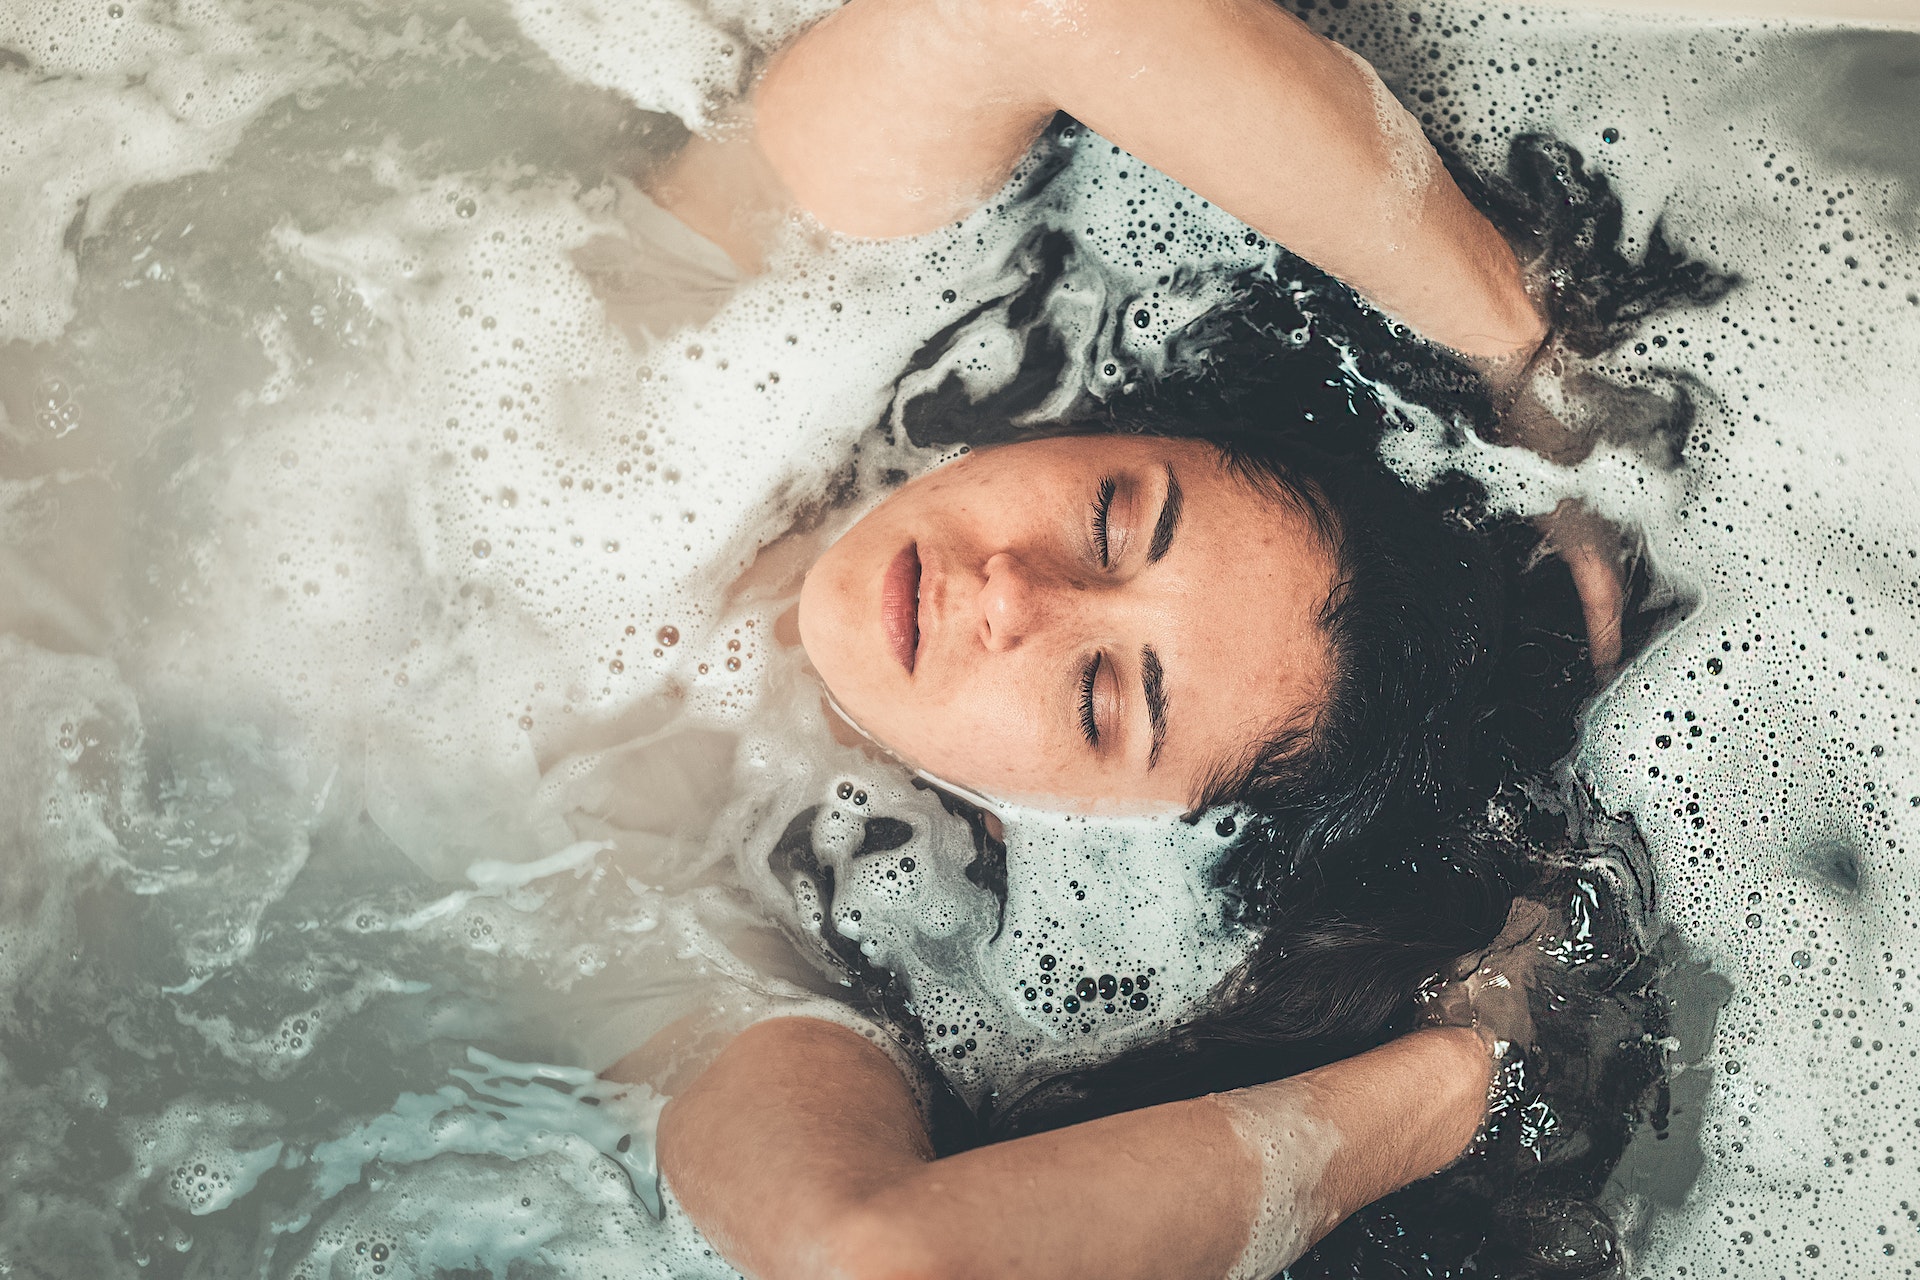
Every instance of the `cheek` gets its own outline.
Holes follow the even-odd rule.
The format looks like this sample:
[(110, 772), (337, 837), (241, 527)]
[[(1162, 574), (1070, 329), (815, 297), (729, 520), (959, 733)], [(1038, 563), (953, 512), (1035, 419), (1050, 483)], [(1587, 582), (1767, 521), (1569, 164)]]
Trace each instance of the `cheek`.
[(941, 536), (991, 551), (1017, 540), (1045, 524), (1045, 513), (1074, 505), (1065, 495), (1093, 489), (1095, 480), (1067, 482), (1048, 466), (1014, 466), (1015, 458), (980, 458), (976, 455), (953, 463), (924, 479), (925, 492), (914, 513), (922, 526), (938, 530)]
[(1079, 772), (1073, 744), (1062, 745), (1044, 715), (1032, 684), (1016, 672), (988, 671), (945, 694), (938, 702), (920, 713), (908, 711), (899, 730), (901, 750), (929, 773), (957, 784), (988, 793), (1011, 794), (1065, 793)]
[(813, 665), (823, 672), (840, 665), (841, 651), (846, 645), (847, 602), (841, 567), (831, 552), (815, 564), (804, 579), (797, 607), (797, 622), (802, 646)]
[(808, 660), (837, 702), (858, 719), (862, 714), (860, 704), (871, 700), (881, 683), (878, 678), (878, 640), (865, 635), (860, 625), (866, 609), (857, 592), (858, 562), (829, 555), (813, 566), (802, 586), (796, 616), (800, 644)]

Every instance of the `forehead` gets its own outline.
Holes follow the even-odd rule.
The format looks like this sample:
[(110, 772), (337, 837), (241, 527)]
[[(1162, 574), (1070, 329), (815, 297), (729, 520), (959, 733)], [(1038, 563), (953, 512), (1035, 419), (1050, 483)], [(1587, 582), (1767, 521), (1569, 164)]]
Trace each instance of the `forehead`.
[(1232, 759), (1282, 726), (1312, 718), (1326, 690), (1331, 660), (1319, 619), (1335, 584), (1335, 558), (1314, 519), (1299, 503), (1230, 469), (1210, 446), (1201, 456), (1173, 464), (1187, 498), (1180, 538), (1164, 563), (1163, 655), (1169, 689), (1169, 737), (1162, 765), (1179, 771), (1194, 793), (1223, 758)]

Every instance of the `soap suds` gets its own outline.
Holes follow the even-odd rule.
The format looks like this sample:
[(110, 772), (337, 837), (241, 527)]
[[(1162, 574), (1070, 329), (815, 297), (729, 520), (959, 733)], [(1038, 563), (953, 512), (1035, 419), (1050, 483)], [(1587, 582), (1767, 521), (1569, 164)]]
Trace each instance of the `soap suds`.
[(1315, 1114), (1309, 1091), (1299, 1086), (1280, 1085), (1214, 1095), (1247, 1152), (1257, 1160), (1261, 1175), (1259, 1201), (1249, 1228), (1249, 1239), (1227, 1280), (1265, 1280), (1280, 1273), (1311, 1245), (1329, 1212), (1320, 1188), (1344, 1141), (1336, 1128)]
[[(0, 870), (0, 1149), (19, 1196), (0, 1211), (0, 1262), (56, 1256), (105, 1275), (131, 1257), (293, 1275), (427, 1275), (457, 1268), (724, 1273), (665, 1193), (655, 1222), (632, 1174), (644, 1127), (592, 1141), (587, 1086), (512, 1063), (604, 1064), (693, 1009), (846, 992), (771, 931), (769, 908), (899, 979), (929, 1060), (973, 1101), (1150, 1037), (1213, 986), (1249, 943), (1203, 886), (1216, 834), (1008, 814), (1004, 920), (967, 827), (897, 768), (832, 742), (812, 679), (771, 638), (779, 591), (722, 591), (806, 510), (823, 538), (946, 451), (913, 446), (916, 396), (945, 386), (954, 413), (1008, 385), (1037, 321), (1019, 300), (1032, 274), (1058, 263), (1044, 318), (1065, 371), (1032, 416), (1143, 384), (1189, 356), (1182, 328), (1278, 254), (1259, 237), (1077, 126), (1061, 129), (986, 212), (913, 243), (796, 246), (704, 323), (636, 346), (612, 326), (576, 251), (625, 230), (614, 193), (665, 146), (725, 104), (757, 57), (818, 6), (342, 5), (16, 4), (0, 20), (0, 96), (17, 131), (0, 145), (0, 432), (10, 453), (0, 492), (0, 670), (0, 826), (13, 853)], [(1439, 140), (1491, 168), (1517, 129), (1557, 132), (1613, 176), (1640, 244), (1655, 219), (1747, 284), (1710, 309), (1652, 319), (1593, 369), (1628, 386), (1674, 369), (1693, 378), (1699, 419), (1677, 470), (1615, 442), (1564, 472), (1408, 412), (1387, 456), (1411, 480), (1466, 470), (1515, 513), (1577, 497), (1638, 528), (1656, 574), (1700, 602), (1590, 710), (1576, 774), (1645, 832), (1670, 925), (1735, 991), (1691, 1087), (1708, 1161), (1690, 1195), (1641, 1196), (1670, 1173), (1650, 1132), (1615, 1195), (1637, 1275), (1745, 1269), (1870, 1274), (1905, 1266), (1910, 1009), (1917, 676), (1912, 364), (1920, 323), (1910, 189), (1854, 152), (1832, 157), (1775, 108), (1835, 36), (1427, 5), (1322, 13)], [(767, 861), (800, 816), (815, 868)], [(931, 336), (959, 324), (928, 366), (900, 376)]]
[(1387, 230), (1389, 251), (1398, 250), (1401, 246), (1397, 230), (1421, 215), (1433, 183), (1445, 176), (1440, 158), (1413, 115), (1405, 108), (1369, 61), (1337, 42), (1331, 47), (1346, 59), (1363, 82), (1371, 98), (1379, 134), (1387, 148), (1392, 197), (1375, 212)]

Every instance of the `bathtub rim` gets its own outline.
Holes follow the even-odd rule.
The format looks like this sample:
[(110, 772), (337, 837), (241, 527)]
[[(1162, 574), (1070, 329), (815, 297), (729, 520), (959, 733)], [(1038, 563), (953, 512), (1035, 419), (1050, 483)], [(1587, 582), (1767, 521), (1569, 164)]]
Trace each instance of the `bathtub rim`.
[(1920, 0), (1556, 0), (1546, 4), (1514, 4), (1514, 10), (1604, 13), (1635, 20), (1663, 19), (1697, 25), (1703, 22), (1747, 25), (1757, 22), (1773, 22), (1829, 28), (1865, 28), (1920, 32)]

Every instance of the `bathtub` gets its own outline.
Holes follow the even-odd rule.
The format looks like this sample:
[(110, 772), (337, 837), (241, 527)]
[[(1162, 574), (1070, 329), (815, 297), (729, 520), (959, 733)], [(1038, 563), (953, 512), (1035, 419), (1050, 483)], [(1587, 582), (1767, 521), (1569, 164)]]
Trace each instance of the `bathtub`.
[[(14, 4), (0, 19), (0, 428), (0, 1146), (13, 1191), (0, 1217), (0, 1260), (21, 1274), (229, 1276), (728, 1274), (659, 1185), (649, 1149), (660, 1097), (604, 1084), (594, 1071), (693, 1006), (753, 921), (701, 887), (846, 782), (951, 855), (967, 838), (924, 791), (825, 734), (816, 689), (775, 643), (772, 598), (716, 592), (807, 504), (835, 494), (856, 443), (877, 470), (932, 465), (894, 426), (901, 376), (931, 336), (1025, 278), (1025, 225), (983, 216), (912, 247), (831, 243), (640, 353), (610, 326), (575, 254), (621, 226), (617, 177), (646, 169), (739, 89), (747, 48), (774, 43), (827, 5), (473, 3), (159, 6)], [(1588, 6), (1323, 6), (1310, 19), (1363, 51), (1447, 145), (1491, 168), (1514, 131), (1551, 130), (1615, 178), (1636, 245), (1656, 225), (1746, 284), (1710, 311), (1660, 318), (1597, 366), (1627, 383), (1658, 367), (1688, 378), (1699, 416), (1681, 468), (1607, 448), (1565, 475), (1436, 430), (1406, 432), (1407, 473), (1467, 472), (1515, 512), (1573, 493), (1641, 532), (1647, 563), (1685, 615), (1593, 703), (1562, 782), (1646, 842), (1672, 1001), (1670, 1116), (1639, 1131), (1607, 1190), (1629, 1274), (1903, 1274), (1916, 1251), (1911, 987), (1920, 973), (1920, 741), (1916, 741), (1920, 393), (1920, 4), (1660, 3)], [(1224, 278), (1269, 260), (1218, 210), (1187, 212), (1212, 238), (1177, 291), (1117, 252), (1124, 198), (1169, 208), (1183, 193), (1101, 147), (1081, 146), (1047, 192), (1104, 300), (1154, 298), (1148, 325), (1115, 327), (1063, 311), (1089, 386), (1114, 362), (1152, 370), (1181, 326), (1225, 299)], [(965, 385), (984, 394), (1019, 367), (1019, 342), (984, 325)], [(1204, 987), (1221, 969), (1203, 955), (1185, 978)]]

